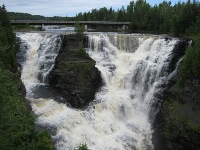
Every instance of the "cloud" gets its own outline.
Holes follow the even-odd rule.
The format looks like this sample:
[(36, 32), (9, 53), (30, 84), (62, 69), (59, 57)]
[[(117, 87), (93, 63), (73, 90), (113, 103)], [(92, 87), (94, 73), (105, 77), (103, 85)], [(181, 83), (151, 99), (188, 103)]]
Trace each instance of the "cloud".
[(110, 8), (111, 7), (115, 9), (120, 8), (123, 6), (127, 6), (130, 2), (130, 0), (4, 0), (0, 0), (0, 4), (5, 4), (7, 10), (11, 12), (23, 12), (32, 14), (36, 15), (53, 16), (73, 16), (78, 13), (81, 12), (86, 12), (91, 10), (95, 8), (99, 8), (104, 7)]

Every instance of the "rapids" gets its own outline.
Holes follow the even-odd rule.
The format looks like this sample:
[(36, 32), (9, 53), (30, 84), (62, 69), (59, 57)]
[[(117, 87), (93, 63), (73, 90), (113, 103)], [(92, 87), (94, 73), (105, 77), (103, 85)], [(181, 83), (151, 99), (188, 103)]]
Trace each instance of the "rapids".
[(17, 35), (21, 40), (21, 49), (25, 55), (23, 63), (21, 63), (22, 69), (21, 73), (21, 78), (26, 87), (27, 93), (26, 97), (30, 102), (33, 111), (37, 116), (37, 124), (50, 130), (57, 149), (60, 150), (73, 150), (83, 143), (86, 143), (89, 149), (96, 150), (149, 150), (154, 149), (152, 142), (152, 136), (151, 119), (156, 113), (156, 108), (152, 113), (152, 105), (159, 100), (154, 96), (158, 93), (163, 91), (162, 85), (167, 79), (169, 75), (168, 69), (171, 58), (173, 54), (172, 52), (175, 45), (179, 39), (173, 39), (167, 40), (159, 36), (112, 34), (88, 34), (88, 45), (87, 52), (96, 62), (96, 67), (100, 70), (104, 83), (100, 90), (96, 93), (96, 97), (92, 103), (84, 110), (73, 109), (62, 103), (55, 101), (54, 98), (34, 97), (34, 90), (38, 85), (44, 85), (48, 84), (48, 74), (52, 69), (62, 41), (59, 35), (55, 35), (36, 33), (23, 33)]

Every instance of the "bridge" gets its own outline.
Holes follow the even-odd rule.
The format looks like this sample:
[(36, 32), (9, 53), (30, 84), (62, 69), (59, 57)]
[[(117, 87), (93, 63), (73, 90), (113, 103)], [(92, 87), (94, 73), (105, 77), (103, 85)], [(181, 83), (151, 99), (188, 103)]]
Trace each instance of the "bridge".
[[(41, 25), (42, 29), (44, 29), (44, 25), (74, 25), (78, 22), (76, 21), (63, 21), (47, 20), (10, 20), (11, 25), (28, 25), (26, 24), (31, 25)], [(103, 21), (79, 21), (79, 24), (84, 25), (86, 31), (88, 27), (88, 25), (97, 26), (117, 26), (118, 28), (118, 30), (120, 30), (124, 31), (127, 27), (129, 24), (130, 26), (130, 22), (119, 22)]]

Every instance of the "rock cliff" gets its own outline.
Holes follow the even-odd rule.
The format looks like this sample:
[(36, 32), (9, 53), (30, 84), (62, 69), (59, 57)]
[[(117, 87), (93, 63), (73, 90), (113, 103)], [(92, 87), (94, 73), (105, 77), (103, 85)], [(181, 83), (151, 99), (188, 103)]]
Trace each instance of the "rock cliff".
[[(186, 150), (190, 149), (191, 150), (195, 150), (200, 149), (200, 79), (190, 79), (185, 82), (184, 86), (180, 87), (177, 83), (178, 79), (178, 74), (176, 74), (176, 77), (169, 81), (169, 86), (163, 96), (163, 102), (161, 106), (160, 111), (157, 116), (154, 122), (154, 132), (153, 139), (155, 150)], [(177, 57), (178, 54), (182, 55), (186, 48), (186, 44), (182, 43), (177, 49)]]
[(85, 51), (83, 47), (84, 44), (83, 39), (76, 35), (64, 35), (62, 45), (59, 53), (56, 59), (55, 66), (51, 73), (50, 74), (49, 82), (51, 86), (52, 86), (65, 98), (65, 102), (76, 108), (82, 108), (86, 106), (90, 101), (94, 100), (95, 94), (99, 87), (101, 86), (102, 82), (101, 76), (99, 71), (98, 70), (95, 66), (95, 61), (89, 57), (89, 56)]

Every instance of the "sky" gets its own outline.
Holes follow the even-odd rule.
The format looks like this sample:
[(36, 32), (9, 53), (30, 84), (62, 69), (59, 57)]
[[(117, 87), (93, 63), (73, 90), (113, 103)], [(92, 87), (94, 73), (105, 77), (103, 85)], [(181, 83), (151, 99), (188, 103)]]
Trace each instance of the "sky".
[[(34, 15), (53, 16), (74, 16), (80, 12), (87, 12), (95, 8), (98, 9), (104, 7), (116, 9), (121, 8), (123, 5), (126, 9), (126, 7), (130, 2), (130, 0), (0, 0), (0, 5), (4, 4), (6, 7), (7, 11), (12, 12), (18, 12), (29, 13)], [(148, 3), (153, 6), (153, 5), (158, 4), (162, 2), (162, 0), (147, 0)], [(179, 0), (171, 0), (172, 4), (176, 4)], [(182, 1), (183, 2), (187, 0), (180, 0)]]

